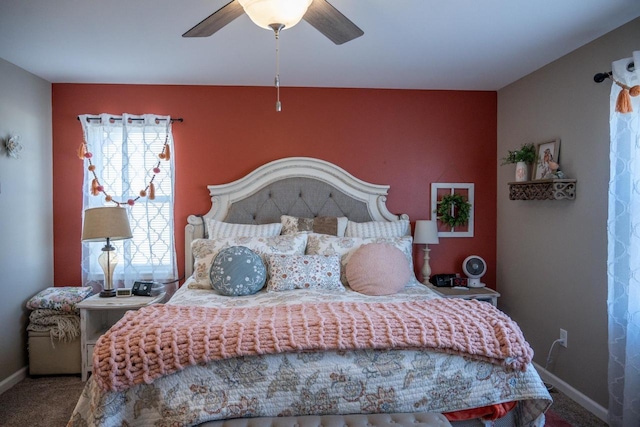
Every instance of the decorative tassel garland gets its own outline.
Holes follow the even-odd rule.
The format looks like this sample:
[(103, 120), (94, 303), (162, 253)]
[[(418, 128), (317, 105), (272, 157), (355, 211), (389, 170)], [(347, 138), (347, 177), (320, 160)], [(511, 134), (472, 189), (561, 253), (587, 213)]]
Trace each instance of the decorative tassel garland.
[[(134, 206), (135, 202), (141, 198), (146, 197), (150, 200), (155, 200), (155, 187), (153, 182), (157, 174), (161, 173), (160, 166), (160, 160), (153, 169), (153, 175), (147, 187), (139, 192), (139, 195), (133, 199), (129, 199), (125, 202), (114, 201), (111, 195), (107, 194), (100, 182), (95, 171), (96, 167), (91, 160), (92, 154), (88, 149), (86, 139), (86, 135), (83, 135), (84, 139), (77, 151), (77, 154), (80, 159), (88, 161), (89, 165), (87, 169), (93, 174), (93, 177), (90, 188), (90, 192), (93, 196), (97, 196), (101, 193), (104, 194), (106, 202), (112, 202), (118, 205), (127, 204), (130, 206)], [(170, 160), (170, 148), (168, 142), (169, 133), (167, 129), (166, 136), (162, 152), (157, 156), (163, 160)]]
[(78, 149), (77, 154), (79, 159), (84, 160), (85, 158), (86, 150), (86, 146), (84, 142), (83, 142)]
[(616, 102), (615, 111), (621, 113), (628, 113), (633, 111), (632, 108), (630, 96), (629, 91), (623, 87), (618, 96)]
[(158, 157), (159, 157), (163, 160), (167, 160), (171, 159), (171, 152), (169, 149), (169, 145), (165, 143), (164, 148)]
[(100, 194), (100, 191), (97, 189), (100, 187), (99, 182), (97, 178), (94, 178), (92, 181), (91, 185), (91, 189), (90, 191), (92, 195), (96, 196)]
[(633, 111), (631, 99), (631, 96), (635, 97), (640, 95), (640, 85), (630, 87), (616, 80), (612, 75), (608, 75), (621, 89), (616, 101), (615, 111), (621, 113), (629, 113)]

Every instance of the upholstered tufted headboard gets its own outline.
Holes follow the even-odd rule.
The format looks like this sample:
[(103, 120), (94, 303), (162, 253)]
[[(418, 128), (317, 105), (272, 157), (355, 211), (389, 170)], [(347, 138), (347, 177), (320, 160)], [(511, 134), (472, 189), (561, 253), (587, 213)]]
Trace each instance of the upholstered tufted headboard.
[(236, 201), (230, 207), (223, 221), (234, 223), (261, 224), (275, 222), (280, 222), (280, 215), (286, 214), (294, 216), (311, 218), (319, 216), (345, 216), (359, 222), (372, 220), (365, 202), (350, 197), (330, 184), (310, 178), (290, 177), (271, 183), (245, 199)]
[(395, 215), (389, 212), (386, 206), (386, 198), (389, 186), (368, 183), (358, 179), (334, 164), (318, 159), (303, 157), (292, 157), (273, 161), (258, 168), (244, 177), (230, 183), (208, 186), (212, 207), (205, 215), (190, 215), (185, 230), (185, 273), (188, 278), (193, 272), (193, 258), (191, 252), (191, 243), (194, 239), (206, 237), (204, 224), (205, 218), (234, 223), (257, 224), (280, 222), (281, 215), (312, 218), (318, 216), (345, 216), (353, 221), (393, 221), (401, 219), (408, 219), (408, 215)]

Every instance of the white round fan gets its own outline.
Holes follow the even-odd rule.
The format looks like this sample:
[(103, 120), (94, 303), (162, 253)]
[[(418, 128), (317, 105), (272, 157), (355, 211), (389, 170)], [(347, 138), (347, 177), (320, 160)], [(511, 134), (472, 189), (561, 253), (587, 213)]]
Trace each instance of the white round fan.
[(468, 278), (467, 286), (471, 288), (476, 288), (485, 287), (485, 284), (480, 282), (480, 278), (486, 273), (487, 265), (483, 258), (473, 255), (466, 258), (463, 263), (462, 267), (465, 274)]

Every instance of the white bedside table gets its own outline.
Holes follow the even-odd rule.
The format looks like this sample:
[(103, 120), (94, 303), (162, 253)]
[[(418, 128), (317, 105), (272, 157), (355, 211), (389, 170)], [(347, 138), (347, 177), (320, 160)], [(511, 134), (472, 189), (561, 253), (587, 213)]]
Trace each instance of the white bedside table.
[(494, 306), (497, 307), (497, 300), (500, 295), (498, 292), (486, 287), (476, 288), (456, 289), (449, 287), (437, 287), (429, 283), (426, 286), (428, 287), (440, 296), (446, 298), (473, 299), (488, 301)]
[(92, 296), (75, 305), (80, 311), (81, 345), (82, 367), (82, 381), (86, 381), (89, 373), (92, 369), (92, 360), (93, 350), (97, 340), (103, 334), (113, 325), (124, 316), (127, 310), (136, 310), (142, 307), (158, 303), (164, 299), (165, 292), (155, 297), (135, 296), (120, 298), (116, 297), (102, 298), (98, 295)]

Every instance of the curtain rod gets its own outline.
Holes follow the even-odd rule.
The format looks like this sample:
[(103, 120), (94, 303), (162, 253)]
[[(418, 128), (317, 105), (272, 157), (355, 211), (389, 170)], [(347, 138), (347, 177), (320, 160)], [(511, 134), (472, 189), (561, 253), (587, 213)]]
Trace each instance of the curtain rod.
[[(612, 71), (608, 71), (610, 72), (598, 73), (594, 75), (594, 80), (596, 83), (600, 83), (604, 81), (607, 78), (611, 78), (612, 74)], [(629, 72), (635, 71), (635, 66), (634, 62), (632, 62), (627, 65), (627, 71), (631, 71)]]
[[(182, 118), (173, 118), (169, 120), (173, 123), (174, 122), (179, 122), (181, 123), (185, 120)], [(110, 120), (117, 121), (121, 121), (123, 117), (110, 117)], [(101, 118), (99, 117), (87, 117), (87, 121), (92, 120), (98, 120)], [(141, 118), (132, 118), (131, 121), (142, 121), (145, 119)], [(164, 121), (166, 119), (155, 119), (160, 121)], [(78, 115), (77, 119), (80, 120), (80, 118)]]

